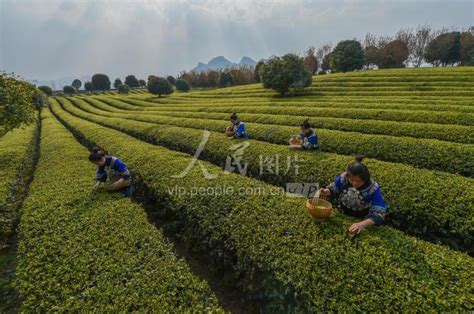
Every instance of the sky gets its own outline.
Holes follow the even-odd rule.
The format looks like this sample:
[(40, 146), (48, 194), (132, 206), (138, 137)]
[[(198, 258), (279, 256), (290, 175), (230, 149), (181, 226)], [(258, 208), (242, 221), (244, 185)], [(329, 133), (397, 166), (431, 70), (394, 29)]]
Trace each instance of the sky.
[(379, 35), (394, 35), (400, 28), (415, 27), (419, 24), (429, 24), (434, 28), (448, 27), (465, 28), (474, 25), (474, 0), (400, 0), (396, 1), (380, 0), (331, 0), (317, 1), (303, 0), (265, 1), (235, 0), (231, 1), (201, 0), (176, 1), (160, 0), (0, 0), (0, 70), (14, 72), (26, 79), (51, 80), (66, 77), (78, 77), (100, 73), (107, 73), (112, 79), (130, 74), (145, 79), (149, 74), (162, 75), (176, 75), (183, 70), (190, 70), (200, 61), (207, 63), (213, 57), (222, 55), (234, 62), (239, 62), (244, 55), (257, 60), (290, 52), (301, 53), (311, 46), (318, 46), (328, 42), (335, 44), (341, 40), (357, 38), (362, 40), (367, 32)]

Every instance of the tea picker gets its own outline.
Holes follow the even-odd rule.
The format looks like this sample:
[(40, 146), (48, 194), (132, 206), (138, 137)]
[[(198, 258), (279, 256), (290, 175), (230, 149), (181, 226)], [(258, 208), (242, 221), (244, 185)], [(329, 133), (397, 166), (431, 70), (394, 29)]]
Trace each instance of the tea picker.
[(131, 197), (133, 192), (133, 188), (131, 184), (131, 177), (127, 165), (118, 158), (107, 154), (104, 150), (99, 147), (94, 147), (89, 156), (89, 161), (98, 166), (96, 180), (96, 182), (91, 190), (96, 191), (102, 186), (104, 186), (108, 178), (111, 184), (104, 188), (109, 192), (122, 192), (123, 195), (127, 197)]
[(245, 124), (239, 119), (236, 113), (234, 113), (230, 116), (230, 120), (232, 124), (232, 125), (226, 128), (225, 133), (227, 137), (228, 140), (239, 138), (248, 139), (248, 134), (246, 130)]
[(318, 144), (318, 136), (311, 127), (308, 118), (300, 125), (301, 132), (298, 136), (294, 137), (289, 140), (289, 149), (312, 150), (319, 150), (320, 148)]
[(332, 207), (324, 199), (337, 206), (344, 214), (362, 219), (361, 221), (353, 224), (349, 227), (349, 232), (357, 234), (367, 227), (373, 225), (380, 225), (384, 223), (388, 211), (388, 207), (385, 201), (379, 184), (371, 179), (369, 170), (366, 165), (362, 163), (363, 157), (358, 155), (356, 159), (347, 166), (346, 171), (337, 176), (334, 181), (325, 188), (320, 189), (314, 199), (307, 201), (306, 205), (310, 213), (317, 218), (324, 218), (329, 216)]

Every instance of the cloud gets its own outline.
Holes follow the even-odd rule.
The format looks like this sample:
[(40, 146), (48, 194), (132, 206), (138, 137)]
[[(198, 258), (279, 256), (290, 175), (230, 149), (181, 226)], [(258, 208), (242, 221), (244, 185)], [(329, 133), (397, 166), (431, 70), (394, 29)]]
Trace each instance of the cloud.
[(447, 1), (435, 0), (408, 1), (358, 0), (313, 1), (309, 0), (265, 1), (243, 0), (239, 1), (195, 0), (160, 1), (144, 0), (99, 0), (95, 1), (77, 0), (0, 0), (0, 68), (9, 71), (13, 71), (29, 79), (52, 79), (65, 76), (80, 76), (101, 72), (108, 73), (113, 79), (132, 73), (144, 78), (149, 74), (176, 74), (180, 71), (194, 67), (198, 61), (206, 62), (214, 56), (223, 55), (236, 62), (245, 55), (258, 59), (289, 52), (301, 52), (311, 45), (317, 46), (329, 41), (336, 43), (341, 40), (351, 38), (363, 38), (367, 32), (384, 35), (393, 34), (400, 28), (419, 24), (430, 23), (435, 27), (448, 26), (466, 27), (473, 23), (473, 2), (468, 0)]

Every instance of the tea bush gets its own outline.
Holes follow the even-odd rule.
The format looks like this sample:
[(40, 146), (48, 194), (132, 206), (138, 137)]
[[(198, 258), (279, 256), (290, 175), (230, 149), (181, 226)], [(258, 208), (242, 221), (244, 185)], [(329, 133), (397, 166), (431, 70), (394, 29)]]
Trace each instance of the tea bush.
[(0, 248), (5, 247), (10, 237), (13, 233), (19, 207), (25, 196), (27, 185), (32, 175), (37, 136), (38, 129), (36, 125), (32, 124), (22, 129), (15, 129), (0, 138), (0, 175), (1, 179), (0, 184)]

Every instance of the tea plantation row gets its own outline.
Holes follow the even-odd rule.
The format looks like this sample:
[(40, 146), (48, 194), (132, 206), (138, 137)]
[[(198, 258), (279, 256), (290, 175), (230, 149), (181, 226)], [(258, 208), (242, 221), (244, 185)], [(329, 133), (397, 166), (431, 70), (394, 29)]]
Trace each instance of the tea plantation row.
[[(211, 173), (218, 175), (218, 180), (207, 180), (196, 166), (184, 177), (175, 177), (192, 159), (189, 155), (146, 143), (114, 130), (78, 118), (65, 111), (52, 100), (52, 111), (80, 138), (91, 144), (102, 144), (109, 152), (126, 160), (136, 179), (137, 184), (148, 190), (150, 198), (160, 201), (181, 223), (183, 240), (213, 256), (219, 264), (226, 264), (234, 270), (244, 294), (265, 301), (266, 311), (287, 310), (312, 311), (332, 310), (345, 311), (381, 311), (389, 307), (394, 310), (410, 310), (415, 307), (420, 310), (467, 310), (472, 308), (471, 290), (474, 261), (465, 254), (457, 252), (407, 236), (389, 227), (376, 228), (353, 239), (345, 231), (353, 220), (338, 214), (321, 223), (316, 223), (307, 216), (301, 199), (289, 198), (281, 194), (264, 197), (258, 195), (234, 193), (221, 197), (190, 193), (184, 195), (170, 192), (170, 188), (177, 186), (189, 191), (202, 185), (215, 190), (223, 186), (231, 187), (236, 191), (252, 187), (261, 191), (274, 191), (275, 187), (254, 179), (234, 174), (225, 174), (220, 167), (201, 161), (202, 165)], [(347, 162), (347, 158), (341, 158), (339, 167)]]

